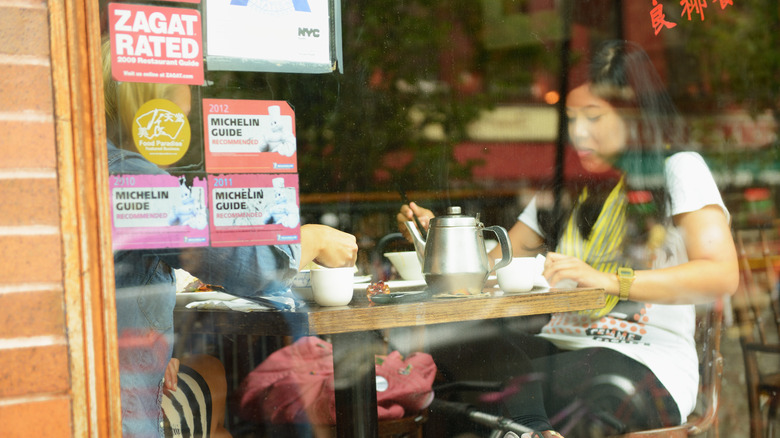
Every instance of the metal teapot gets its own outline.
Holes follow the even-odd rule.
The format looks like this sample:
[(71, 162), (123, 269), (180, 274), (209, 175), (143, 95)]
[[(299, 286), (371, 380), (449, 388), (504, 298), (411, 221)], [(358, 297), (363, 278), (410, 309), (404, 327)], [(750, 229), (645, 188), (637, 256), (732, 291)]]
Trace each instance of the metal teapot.
[[(416, 251), (422, 265), (424, 277), (429, 289), (435, 293), (465, 291), (469, 293), (481, 293), (490, 272), (509, 264), (512, 259), (512, 250), (507, 231), (501, 226), (486, 227), (476, 218), (461, 214), (460, 206), (450, 206), (446, 215), (434, 217), (430, 223), (427, 238), (423, 238), (415, 223), (409, 220), (405, 223), (412, 236)], [(502, 259), (491, 270), (483, 235), (483, 231), (491, 231), (497, 236), (502, 252)]]

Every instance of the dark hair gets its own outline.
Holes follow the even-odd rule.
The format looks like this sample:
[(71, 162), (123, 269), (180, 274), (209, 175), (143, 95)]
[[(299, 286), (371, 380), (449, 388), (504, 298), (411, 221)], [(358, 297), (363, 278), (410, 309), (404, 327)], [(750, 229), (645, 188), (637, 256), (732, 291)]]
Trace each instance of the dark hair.
[[(650, 208), (646, 208), (657, 223), (662, 223), (666, 210), (668, 195), (664, 180), (664, 160), (680, 142), (682, 126), (676, 109), (647, 53), (637, 43), (621, 40), (610, 40), (601, 44), (593, 54), (588, 69), (588, 77), (582, 82), (588, 84), (591, 92), (620, 110), (629, 132), (629, 138), (625, 150), (615, 163), (615, 167), (624, 173), (626, 191), (641, 190), (651, 193)], [(577, 204), (577, 195), (588, 186), (589, 197), (579, 207), (576, 221), (582, 235), (587, 239), (607, 197), (619, 180), (619, 175), (599, 176), (586, 174), (584, 179), (573, 184), (576, 193), (567, 206), (558, 206), (553, 212), (539, 210), (539, 221), (547, 249), (552, 250), (556, 248), (566, 222)], [(628, 218), (629, 225), (640, 222), (633, 211), (629, 209)], [(636, 227), (641, 239), (646, 239), (646, 228)]]

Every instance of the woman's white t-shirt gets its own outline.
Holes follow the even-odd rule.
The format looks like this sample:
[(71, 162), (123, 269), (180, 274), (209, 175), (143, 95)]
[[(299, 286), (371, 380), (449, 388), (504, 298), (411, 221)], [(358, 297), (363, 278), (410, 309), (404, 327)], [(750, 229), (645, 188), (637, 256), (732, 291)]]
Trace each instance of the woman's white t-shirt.
[[(668, 389), (678, 406), (683, 420), (694, 410), (698, 389), (698, 362), (694, 339), (695, 323), (695, 307), (691, 305), (666, 305), (642, 303), (629, 300), (619, 302), (607, 316), (594, 320), (587, 315), (574, 312), (553, 314), (550, 321), (543, 328), (539, 336), (548, 339), (561, 349), (578, 349), (592, 347), (612, 348), (646, 365)], [(670, 197), (670, 206), (668, 210), (672, 216), (698, 210), (708, 205), (719, 205), (729, 219), (729, 214), (709, 169), (701, 156), (694, 152), (682, 152), (673, 155), (665, 161), (665, 178)], [(667, 230), (664, 246), (657, 252), (653, 265), (654, 269), (678, 265), (689, 261), (681, 232), (672, 225)], [(534, 198), (518, 218), (541, 236), (536, 203)]]

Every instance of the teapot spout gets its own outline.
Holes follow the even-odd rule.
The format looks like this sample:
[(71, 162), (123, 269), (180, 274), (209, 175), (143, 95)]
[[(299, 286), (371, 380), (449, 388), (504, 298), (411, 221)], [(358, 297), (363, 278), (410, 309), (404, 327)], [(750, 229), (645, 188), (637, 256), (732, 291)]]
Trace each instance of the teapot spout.
[(426, 243), (421, 233), (421, 232), (413, 221), (406, 221), (405, 224), (411, 235), (413, 239), (413, 243), (415, 247), (416, 252), (421, 265), (423, 264), (424, 260), (425, 249)]

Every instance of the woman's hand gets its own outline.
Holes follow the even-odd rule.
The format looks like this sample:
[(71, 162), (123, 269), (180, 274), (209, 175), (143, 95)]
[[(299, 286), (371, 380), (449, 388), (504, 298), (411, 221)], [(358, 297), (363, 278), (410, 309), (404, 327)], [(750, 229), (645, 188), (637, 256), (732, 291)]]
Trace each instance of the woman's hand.
[(408, 241), (412, 243), (412, 238), (405, 224), (408, 220), (412, 222), (415, 214), (425, 230), (419, 230), (422, 232), (427, 231), (429, 226), (430, 221), (434, 216), (431, 210), (422, 207), (411, 201), (408, 205), (404, 204), (397, 215), (397, 219), (399, 230)]
[(545, 261), (543, 275), (552, 287), (556, 287), (556, 284), (563, 280), (572, 280), (577, 283), (577, 287), (590, 287), (603, 288), (608, 293), (618, 294), (616, 274), (600, 272), (583, 261), (575, 257), (563, 255), (558, 253), (548, 252)]
[(302, 254), (299, 269), (302, 268), (312, 261), (327, 267), (343, 267), (354, 266), (357, 258), (358, 250), (355, 236), (325, 225), (313, 224), (309, 224), (301, 226), (301, 238)]
[(166, 368), (164, 375), (164, 389), (168, 391), (177, 391), (178, 373), (180, 362), (177, 358), (171, 358)]

